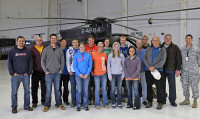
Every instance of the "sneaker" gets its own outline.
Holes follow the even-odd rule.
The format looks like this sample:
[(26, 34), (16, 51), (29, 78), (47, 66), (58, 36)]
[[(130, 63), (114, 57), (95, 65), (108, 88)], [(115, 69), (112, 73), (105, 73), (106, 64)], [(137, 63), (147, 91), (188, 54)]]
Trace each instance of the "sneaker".
[(80, 111), (81, 111), (81, 108), (78, 108), (75, 110)]
[(111, 107), (113, 108), (111, 109), (114, 109), (116, 108), (116, 105), (114, 104), (113, 103)]
[(122, 105), (118, 105), (118, 106), (121, 110), (123, 107)]
[(132, 106), (131, 105), (127, 105), (126, 108), (132, 108)]
[(143, 104), (146, 105), (147, 105), (147, 101), (144, 101)]
[(70, 103), (69, 102), (65, 102), (66, 105), (70, 105)]
[(100, 108), (100, 106), (96, 106), (96, 109), (99, 110)]
[(134, 106), (133, 109), (134, 110), (138, 110), (141, 109)]
[(106, 105), (105, 108), (108, 109), (109, 109), (109, 105)]
[(49, 107), (45, 106), (43, 110), (43, 112), (47, 112), (49, 109)]
[(32, 109), (29, 105), (28, 107), (24, 108), (24, 110), (31, 111), (33, 111), (33, 107)]
[(87, 107), (83, 108), (86, 110), (84, 111), (89, 111), (89, 108)]
[(173, 102), (170, 104), (174, 107), (177, 107), (177, 104), (174, 102)]
[(151, 108), (152, 107), (152, 103), (150, 102), (148, 102), (146, 106), (146, 108)]
[(61, 104), (58, 108), (58, 109), (65, 110), (65, 107), (62, 105)]
[(17, 108), (13, 108), (12, 111), (13, 115), (15, 113), (17, 113)]
[(75, 104), (71, 104), (70, 107), (75, 107), (77, 105)]
[(37, 107), (37, 103), (33, 103), (32, 106), (32, 108), (36, 108)]
[(157, 105), (157, 109), (160, 110), (162, 109), (162, 103), (158, 103)]

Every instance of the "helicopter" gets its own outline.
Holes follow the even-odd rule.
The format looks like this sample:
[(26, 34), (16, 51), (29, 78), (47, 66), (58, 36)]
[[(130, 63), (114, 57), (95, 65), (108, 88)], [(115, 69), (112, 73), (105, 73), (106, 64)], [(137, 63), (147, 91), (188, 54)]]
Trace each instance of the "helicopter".
[[(127, 19), (130, 18), (141, 16), (151, 15), (169, 13), (173, 12), (177, 12), (200, 9), (200, 7), (193, 7), (195, 8), (177, 9), (165, 11), (153, 12), (141, 14), (132, 15), (115, 18), (109, 19), (111, 18), (101, 17), (97, 17), (93, 19), (70, 18), (18, 18), (8, 17), (8, 19), (26, 19), (24, 20), (37, 19), (56, 20), (72, 20), (77, 22), (68, 23), (56, 24), (51, 24), (34, 26), (30, 26), (19, 28), (8, 29), (4, 30), (0, 30), (0, 32), (7, 31), (23, 29), (28, 29), (40, 27), (48, 27), (60, 25), (80, 24), (84, 24), (70, 29), (60, 30), (59, 33), (61, 37), (67, 39), (67, 47), (71, 45), (71, 40), (75, 38), (79, 40), (79, 42), (87, 42), (88, 35), (92, 35), (95, 39), (95, 43), (99, 43), (97, 42), (102, 41), (106, 38), (110, 38), (111, 44), (116, 41), (119, 42), (119, 37), (121, 36), (125, 36), (127, 37), (127, 41), (130, 45), (134, 45), (135, 47), (136, 40), (141, 38), (132, 35), (119, 33), (112, 33), (112, 25), (116, 25), (133, 31), (135, 32), (139, 31), (137, 29), (127, 26), (119, 24), (117, 23), (124, 21), (130, 21), (135, 22), (133, 21), (147, 20), (149, 24), (152, 24), (153, 19), (154, 20), (199, 20), (195, 18), (175, 19), (156, 19), (152, 18), (148, 19)], [(0, 55), (7, 55), (12, 48), (13, 48), (15, 44), (8, 46), (0, 47)], [(47, 41), (46, 41), (42, 44), (47, 45), (51, 42)], [(27, 44), (24, 46), (29, 47), (34, 44)]]

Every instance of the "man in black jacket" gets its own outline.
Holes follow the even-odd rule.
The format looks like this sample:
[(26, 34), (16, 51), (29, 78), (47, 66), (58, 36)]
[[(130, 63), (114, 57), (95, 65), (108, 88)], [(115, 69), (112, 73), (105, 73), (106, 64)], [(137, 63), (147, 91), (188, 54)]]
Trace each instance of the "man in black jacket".
[[(166, 34), (164, 39), (164, 43), (161, 46), (165, 47), (167, 52), (167, 57), (166, 61), (164, 65), (164, 78), (165, 80), (163, 80), (164, 88), (164, 94), (166, 94), (166, 82), (166, 78), (168, 78), (169, 88), (169, 100), (171, 105), (175, 107), (177, 106), (176, 101), (175, 103), (176, 97), (176, 86), (175, 75), (177, 78), (180, 74), (181, 67), (182, 63), (181, 53), (179, 47), (176, 45), (172, 43), (172, 36), (170, 34)], [(164, 104), (166, 104), (166, 95), (163, 95)]]
[(25, 41), (24, 37), (20, 36), (17, 39), (17, 46), (16, 46), (10, 51), (8, 59), (8, 66), (9, 74), (12, 76), (11, 81), (12, 92), (11, 96), (12, 100), (12, 113), (17, 113), (17, 105), (18, 107), (17, 100), (17, 93), (21, 82), (23, 83), (24, 91), (24, 109), (30, 111), (34, 110), (29, 106), (30, 104), (30, 92), (29, 88), (30, 80), (30, 76), (32, 72), (33, 62), (32, 58), (31, 51), (25, 47), (24, 48)]

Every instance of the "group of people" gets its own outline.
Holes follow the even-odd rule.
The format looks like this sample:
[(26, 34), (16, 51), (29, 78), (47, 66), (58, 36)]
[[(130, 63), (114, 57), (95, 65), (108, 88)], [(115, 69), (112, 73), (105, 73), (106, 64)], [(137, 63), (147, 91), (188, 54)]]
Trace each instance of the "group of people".
[[(123, 108), (122, 100), (127, 99), (127, 104), (126, 108), (139, 109), (143, 103), (147, 109), (153, 107), (153, 83), (156, 87), (157, 105), (157, 109), (161, 109), (166, 102), (167, 95), (166, 90), (166, 79), (168, 79), (169, 87), (169, 101), (172, 106), (176, 107), (176, 82), (175, 77), (181, 76), (181, 81), (185, 100), (179, 104), (182, 105), (190, 105), (190, 95), (189, 91), (190, 85), (192, 90), (192, 97), (194, 101), (191, 108), (196, 108), (199, 95), (198, 82), (199, 84), (199, 73), (198, 68), (200, 64), (200, 50), (192, 45), (193, 40), (193, 36), (189, 34), (185, 37), (186, 45), (180, 50), (178, 46), (172, 43), (172, 36), (169, 34), (165, 35), (162, 45), (158, 36), (154, 36), (151, 41), (151, 44), (148, 43), (149, 38), (145, 35), (136, 41), (136, 47), (126, 45), (126, 36), (120, 36), (120, 42), (114, 42), (111, 47), (110, 39), (106, 38), (103, 42), (94, 43), (94, 37), (89, 36), (87, 40), (88, 45), (83, 42), (79, 43), (77, 39), (72, 39), (72, 45), (67, 49), (67, 39), (60, 39), (60, 47), (56, 45), (58, 40), (56, 34), (51, 34), (49, 38), (51, 42), (49, 46), (45, 47), (42, 43), (42, 37), (37, 37), (33, 46), (29, 49), (24, 46), (25, 42), (24, 37), (20, 36), (17, 39), (17, 45), (10, 51), (8, 59), (8, 69), (11, 76), (12, 94), (11, 93), (12, 105), (12, 113), (17, 113), (17, 93), (21, 82), (23, 83), (24, 91), (24, 109), (30, 111), (37, 107), (38, 101), (38, 94), (39, 82), (41, 87), (41, 103), (44, 107), (43, 112), (47, 112), (51, 106), (51, 99), (52, 85), (54, 86), (55, 100), (56, 104), (55, 105), (58, 109), (65, 110), (65, 108), (62, 103), (76, 107), (76, 111), (81, 111), (81, 107), (82, 105), (87, 112), (89, 110), (88, 105), (94, 104), (96, 109), (100, 109), (100, 88), (102, 91), (102, 100), (104, 108), (110, 108), (109, 103), (109, 99), (111, 102), (111, 108)], [(29, 87), (31, 74), (32, 76), (31, 85), (32, 103), (32, 107), (30, 107), (30, 92)], [(70, 81), (71, 87), (71, 102), (69, 102), (69, 91), (68, 86)], [(114, 90), (117, 86), (117, 91)]]

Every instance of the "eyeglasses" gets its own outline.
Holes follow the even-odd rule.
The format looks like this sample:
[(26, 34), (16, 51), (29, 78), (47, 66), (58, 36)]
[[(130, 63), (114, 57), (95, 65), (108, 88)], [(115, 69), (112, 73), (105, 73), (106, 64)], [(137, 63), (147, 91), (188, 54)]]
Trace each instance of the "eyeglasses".
[(144, 40), (149, 40), (147, 39), (141, 39)]
[(38, 41), (43, 41), (41, 40), (35, 40)]

